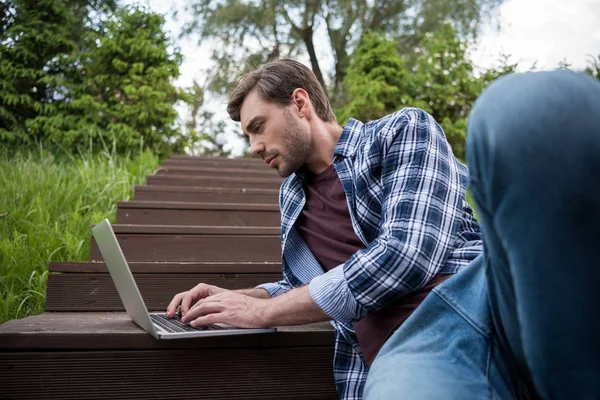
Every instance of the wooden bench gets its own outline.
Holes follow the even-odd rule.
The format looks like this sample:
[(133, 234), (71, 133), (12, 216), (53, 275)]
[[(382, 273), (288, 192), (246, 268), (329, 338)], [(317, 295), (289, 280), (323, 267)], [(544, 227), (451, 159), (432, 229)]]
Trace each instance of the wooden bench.
[(203, 203), (169, 202), (159, 201), (128, 201), (118, 203), (117, 214), (117, 223), (122, 224), (177, 225), (239, 226), (265, 226), (280, 227), (279, 205), (275, 204)]

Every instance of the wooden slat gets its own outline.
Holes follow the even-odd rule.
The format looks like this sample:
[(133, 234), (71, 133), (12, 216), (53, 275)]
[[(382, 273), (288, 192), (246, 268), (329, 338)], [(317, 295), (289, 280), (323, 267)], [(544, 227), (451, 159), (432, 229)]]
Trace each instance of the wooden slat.
[[(125, 311), (123, 305), (109, 274), (89, 273), (55, 273), (48, 276), (46, 303), (45, 311)], [(258, 273), (246, 273), (234, 274), (228, 273), (214, 274), (170, 274), (134, 273), (134, 278), (148, 310), (161, 311), (165, 310), (175, 294), (189, 290), (200, 282), (232, 290), (238, 289), (251, 288), (263, 283), (279, 281), (282, 277), (281, 273), (270, 274)]]
[(178, 157), (172, 157), (163, 161), (163, 165), (167, 166), (180, 165), (186, 165), (226, 167), (243, 167), (261, 169), (268, 169), (268, 167), (260, 157), (252, 158), (230, 159), (218, 158)]
[(337, 399), (332, 371), (333, 349), (320, 347), (292, 347), (269, 349), (207, 349), (148, 351), (104, 351), (32, 353), (0, 353), (0, 376), (3, 399), (34, 399), (38, 398), (67, 400), (96, 399), (157, 399), (162, 400), (190, 398), (211, 400), (224, 399)]
[[(279, 237), (273, 236), (240, 235), (220, 236), (211, 235), (143, 234), (134, 234), (122, 233), (116, 235), (127, 261), (214, 261), (221, 262), (254, 261), (260, 262), (267, 261), (281, 261), (281, 247)], [(90, 260), (103, 261), (94, 238), (92, 238)]]
[(3, 397), (14, 399), (44, 398), (55, 399), (115, 398), (148, 399), (192, 398), (209, 399), (227, 398), (262, 399), (268, 398), (329, 399), (336, 398), (332, 372), (333, 354), (333, 329), (326, 323), (295, 327), (281, 327), (274, 333), (175, 340), (156, 340), (139, 328), (123, 313), (46, 313), (20, 320), (12, 320), (0, 326), (0, 383)]
[(207, 203), (219, 202), (228, 203), (247, 203), (278, 204), (278, 189), (246, 189), (224, 188), (193, 188), (182, 186), (178, 187), (174, 186), (135, 186), (134, 199), (144, 201), (208, 202)]
[(279, 206), (275, 205), (232, 204), (159, 202), (147, 202), (135, 201), (133, 202), (119, 202), (117, 212), (117, 222), (121, 224), (183, 225), (241, 226), (280, 226)]
[(281, 185), (282, 180), (277, 178), (248, 178), (207, 176), (167, 175), (149, 175), (147, 178), (147, 185), (168, 186), (208, 187), (219, 188), (247, 188), (278, 189)]
[(62, 312), (58, 313), (46, 313), (17, 320), (12, 320), (0, 325), (0, 351), (39, 351), (43, 350), (94, 349), (102, 350), (113, 349), (181, 349), (225, 347), (234, 348), (246, 347), (251, 348), (300, 347), (309, 346), (332, 346), (334, 338), (333, 329), (329, 323), (322, 323), (300, 326), (278, 327), (277, 332), (253, 335), (210, 337), (198, 339), (156, 340), (149, 335), (130, 320), (126, 313), (116, 312)]
[[(133, 273), (172, 274), (212, 274), (216, 273), (221, 274), (256, 273), (267, 274), (281, 274), (281, 262), (239, 262), (235, 263), (223, 262), (220, 263), (214, 262), (131, 262), (127, 264)], [(50, 262), (49, 267), (49, 273), (81, 273), (92, 274), (96, 273), (103, 274), (109, 273), (106, 266), (103, 262)]]
[(223, 203), (193, 202), (180, 202), (158, 201), (121, 201), (117, 203), (119, 208), (130, 209), (142, 208), (145, 209), (174, 209), (197, 210), (237, 211), (239, 210), (248, 211), (279, 211), (279, 207), (276, 203), (268, 204)]
[(155, 174), (160, 175), (208, 175), (215, 176), (238, 177), (278, 177), (276, 170), (269, 168), (260, 169), (241, 167), (236, 168), (230, 167), (226, 168), (222, 168), (210, 166), (199, 166), (175, 165), (173, 166), (161, 166), (156, 170)]
[(243, 227), (231, 226), (227, 227), (219, 226), (186, 226), (164, 225), (146, 225), (124, 224), (113, 224), (112, 226), (114, 233), (145, 234), (163, 234), (186, 235), (205, 235), (222, 236), (237, 235), (254, 236), (279, 235), (281, 229), (274, 227)]
[(203, 162), (203, 161), (219, 163), (236, 163), (251, 164), (255, 163), (259, 164), (263, 162), (258, 156), (254, 157), (246, 157), (236, 158), (224, 157), (202, 156), (180, 155), (172, 155), (168, 160), (176, 160), (180, 161), (182, 160), (186, 161)]

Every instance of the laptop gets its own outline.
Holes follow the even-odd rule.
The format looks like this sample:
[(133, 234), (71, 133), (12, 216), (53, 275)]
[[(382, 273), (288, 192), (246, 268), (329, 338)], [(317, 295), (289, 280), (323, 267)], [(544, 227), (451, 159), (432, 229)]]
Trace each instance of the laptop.
[(222, 336), (274, 332), (277, 328), (262, 328), (258, 329), (238, 328), (225, 324), (213, 324), (205, 326), (195, 327), (182, 323), (178, 315), (170, 320), (165, 313), (149, 313), (147, 309), (109, 221), (106, 219), (92, 228), (93, 235), (128, 315), (135, 323), (156, 339), (178, 339), (213, 336)]

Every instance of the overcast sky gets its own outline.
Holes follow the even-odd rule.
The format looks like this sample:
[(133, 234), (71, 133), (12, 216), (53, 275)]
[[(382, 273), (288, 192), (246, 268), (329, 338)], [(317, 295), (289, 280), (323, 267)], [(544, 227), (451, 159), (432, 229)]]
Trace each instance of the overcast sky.
[[(538, 69), (553, 69), (564, 59), (575, 69), (584, 69), (591, 55), (600, 55), (600, 0), (505, 0), (497, 11), (496, 24), (499, 24), (499, 30), (489, 24), (483, 27), (480, 37), (470, 50), (472, 60), (477, 67), (486, 68), (494, 67), (502, 54), (511, 55), (511, 61), (518, 62), (520, 70), (527, 70), (535, 63)], [(177, 85), (190, 86), (194, 78), (203, 83), (203, 70), (210, 68), (210, 50), (205, 46), (198, 46), (194, 38), (175, 39), (185, 57)], [(175, 8), (183, 14), (185, 0), (120, 0), (125, 4), (137, 3), (150, 7), (153, 11), (165, 14), (167, 19), (166, 27), (171, 33), (172, 37), (177, 38), (182, 23), (171, 19), (171, 13)], [(225, 111), (226, 99), (212, 99), (207, 106), (223, 118), (228, 117)], [(332, 64), (333, 60), (317, 42), (316, 46), (324, 68)], [(239, 129), (234, 124), (229, 129)]]

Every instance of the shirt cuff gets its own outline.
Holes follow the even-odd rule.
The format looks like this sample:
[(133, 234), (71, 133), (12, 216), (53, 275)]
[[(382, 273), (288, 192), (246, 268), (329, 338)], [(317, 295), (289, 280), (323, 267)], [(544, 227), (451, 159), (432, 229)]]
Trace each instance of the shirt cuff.
[(345, 278), (342, 264), (322, 275), (316, 277), (309, 283), (309, 292), (314, 302), (328, 315), (334, 320), (340, 322), (352, 322), (358, 320), (367, 313), (366, 309), (358, 303), (350, 291), (348, 284)]
[(256, 288), (261, 288), (267, 291), (271, 297), (276, 297), (289, 291), (290, 290), (286, 288), (278, 282), (273, 282), (271, 283), (267, 283), (261, 284), (255, 287)]

